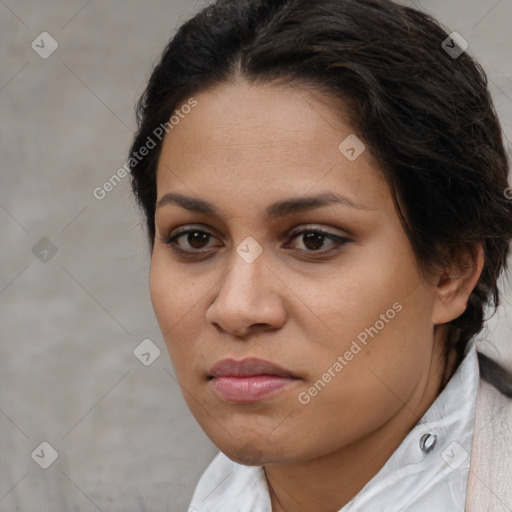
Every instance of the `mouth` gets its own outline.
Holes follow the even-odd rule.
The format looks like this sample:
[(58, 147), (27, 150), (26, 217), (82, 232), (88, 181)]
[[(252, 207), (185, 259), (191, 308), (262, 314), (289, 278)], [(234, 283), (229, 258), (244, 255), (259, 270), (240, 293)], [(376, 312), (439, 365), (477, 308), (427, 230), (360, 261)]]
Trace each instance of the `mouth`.
[(227, 359), (218, 362), (210, 370), (207, 378), (212, 389), (218, 397), (225, 401), (233, 403), (247, 403), (256, 402), (274, 397), (300, 379), (291, 372), (271, 362), (255, 358), (249, 358), (239, 361)]

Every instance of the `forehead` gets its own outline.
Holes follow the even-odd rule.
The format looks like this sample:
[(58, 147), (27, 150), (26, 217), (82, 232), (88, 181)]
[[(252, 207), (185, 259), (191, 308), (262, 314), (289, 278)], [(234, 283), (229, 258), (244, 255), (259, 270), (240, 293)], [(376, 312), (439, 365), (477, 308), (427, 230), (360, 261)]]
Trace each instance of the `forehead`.
[[(246, 150), (268, 146), (288, 148), (292, 146), (315, 146), (320, 150), (329, 148), (333, 141), (326, 137), (326, 128), (337, 131), (339, 136), (345, 132), (352, 133), (348, 118), (340, 107), (334, 112), (334, 102), (330, 105), (327, 99), (320, 101), (320, 95), (313, 95), (311, 91), (295, 87), (256, 83), (250, 84), (242, 80), (225, 83), (214, 88), (195, 95), (197, 105), (181, 124), (171, 131), (175, 139), (179, 139), (187, 148), (193, 148), (196, 142), (200, 142), (203, 147), (209, 145), (230, 147), (233, 151), (241, 145)], [(191, 133), (183, 127), (192, 129), (198, 140), (191, 140), (187, 137)]]
[(218, 197), (230, 195), (244, 196), (248, 201), (262, 194), (268, 197), (297, 196), (328, 190), (337, 191), (365, 203), (374, 204), (387, 199), (389, 194), (378, 172), (377, 164), (354, 133), (347, 116), (339, 106), (320, 100), (309, 91), (290, 87), (235, 82), (223, 85), (193, 96), (198, 105), (179, 122), (165, 137), (159, 161), (157, 177), (158, 199), (170, 190)]

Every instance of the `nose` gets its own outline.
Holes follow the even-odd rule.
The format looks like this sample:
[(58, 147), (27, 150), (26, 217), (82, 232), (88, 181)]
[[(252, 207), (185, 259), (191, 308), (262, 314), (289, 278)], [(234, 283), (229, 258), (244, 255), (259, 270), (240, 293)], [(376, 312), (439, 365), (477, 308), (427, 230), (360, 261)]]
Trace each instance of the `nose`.
[(264, 253), (251, 263), (247, 262), (235, 253), (231, 269), (223, 278), (219, 286), (218, 292), (206, 313), (206, 321), (222, 332), (231, 334), (237, 337), (244, 338), (255, 332), (269, 331), (281, 328), (287, 320), (287, 312), (282, 291), (285, 286), (273, 270), (267, 266)]

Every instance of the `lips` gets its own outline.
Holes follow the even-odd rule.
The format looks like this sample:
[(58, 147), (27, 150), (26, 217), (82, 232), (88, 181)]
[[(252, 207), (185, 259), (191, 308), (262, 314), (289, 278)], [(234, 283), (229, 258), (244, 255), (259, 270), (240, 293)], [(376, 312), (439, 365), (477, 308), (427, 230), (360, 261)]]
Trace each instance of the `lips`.
[(287, 370), (273, 363), (255, 358), (248, 358), (240, 361), (229, 359), (222, 360), (214, 365), (209, 372), (208, 378), (211, 388), (218, 397), (225, 401), (235, 403), (246, 403), (257, 402), (274, 397), (300, 379)]
[(222, 377), (248, 377), (260, 375), (270, 375), (284, 377), (295, 377), (292, 373), (279, 366), (264, 360), (255, 358), (249, 358), (239, 361), (228, 359), (222, 360), (214, 365), (209, 372), (209, 378)]

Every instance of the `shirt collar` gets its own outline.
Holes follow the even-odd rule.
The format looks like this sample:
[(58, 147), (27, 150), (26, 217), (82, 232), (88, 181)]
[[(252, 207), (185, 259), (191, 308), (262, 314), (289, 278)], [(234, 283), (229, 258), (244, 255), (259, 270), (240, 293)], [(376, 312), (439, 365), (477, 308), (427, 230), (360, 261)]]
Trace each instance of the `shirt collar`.
[[(428, 410), (412, 429), (381, 469), (350, 502), (338, 512), (408, 512), (430, 512), (434, 510), (464, 511), (470, 461), (479, 373), (476, 346), (473, 338), (467, 346), (461, 363), (443, 390)], [(188, 512), (223, 512), (230, 509), (239, 512), (271, 512), (271, 504), (263, 468), (258, 466), (243, 466), (232, 461), (220, 452), (205, 471), (196, 488), (190, 507)]]

